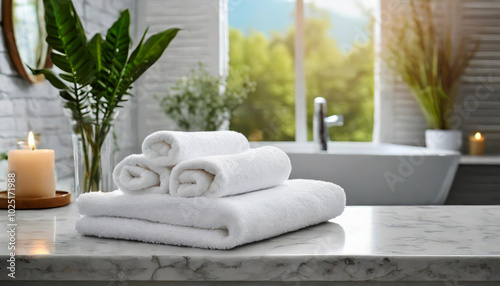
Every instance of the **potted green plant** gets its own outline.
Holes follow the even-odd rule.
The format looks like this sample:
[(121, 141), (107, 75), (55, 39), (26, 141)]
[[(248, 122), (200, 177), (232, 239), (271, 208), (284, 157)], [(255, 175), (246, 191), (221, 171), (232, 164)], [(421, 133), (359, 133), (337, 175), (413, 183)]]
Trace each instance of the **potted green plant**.
[(131, 84), (137, 80), (141, 75), (157, 61), (178, 33), (178, 28), (169, 29), (153, 35), (145, 40), (147, 29), (134, 50), (129, 54), (131, 42), (129, 31), (130, 25), (130, 15), (128, 10), (123, 11), (118, 19), (108, 30), (105, 36), (97, 34), (88, 40), (78, 14), (71, 1), (44, 0), (45, 16), (45, 24), (47, 32), (46, 40), (52, 49), (51, 60), (59, 70), (42, 69), (32, 71), (34, 75), (42, 74), (58, 90), (68, 114), (71, 118), (74, 135), (73, 145), (75, 158), (75, 187), (81, 189), (76, 192), (109, 191), (112, 185), (111, 174), (113, 166), (102, 161), (110, 161), (112, 154), (103, 150), (111, 138), (113, 124), (119, 110), (130, 95)]
[(438, 20), (435, 12), (432, 7), (431, 0), (410, 0), (410, 15), (403, 13), (398, 17), (394, 18), (388, 26), (388, 37), (385, 44), (386, 52), (383, 56), (388, 65), (408, 86), (413, 96), (419, 104), (428, 124), (429, 128), (426, 132), (426, 145), (430, 148), (439, 149), (460, 150), (462, 139), (461, 130), (452, 130), (448, 118), (452, 113), (452, 108), (461, 78), (480, 45), (478, 40), (472, 49), (468, 50), (465, 37), (460, 37), (456, 43), (452, 43), (452, 24), (446, 20), (441, 34), (438, 24), (443, 22)]
[(160, 100), (160, 105), (166, 115), (174, 121), (179, 129), (183, 131), (212, 131), (219, 130), (225, 122), (229, 122), (232, 114), (238, 106), (240, 106), (247, 97), (249, 93), (253, 92), (255, 88), (255, 83), (250, 80), (244, 71), (239, 71), (234, 69), (230, 71), (228, 76), (215, 76), (211, 75), (204, 65), (200, 63), (197, 69), (193, 69), (188, 76), (180, 79), (170, 89), (165, 96), (161, 97), (155, 96)]

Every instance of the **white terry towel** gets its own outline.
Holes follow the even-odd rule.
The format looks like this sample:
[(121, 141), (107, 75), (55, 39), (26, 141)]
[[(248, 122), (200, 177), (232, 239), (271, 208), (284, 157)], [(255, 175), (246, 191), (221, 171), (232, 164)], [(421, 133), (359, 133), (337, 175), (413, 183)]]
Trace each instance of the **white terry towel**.
[(220, 155), (240, 153), (249, 149), (249, 143), (245, 136), (240, 133), (231, 131), (195, 132), (163, 131), (158, 131), (145, 138), (142, 145), (142, 151), (156, 166), (173, 166), (183, 161), (195, 158), (214, 155)]
[(143, 154), (133, 154), (122, 160), (115, 168), (113, 174), (113, 179), (118, 188), (125, 193), (132, 194), (165, 194), (169, 192), (169, 181), (171, 170), (166, 167), (160, 167), (154, 166)]
[(190, 197), (198, 196), (217, 197), (221, 197), (249, 192), (275, 186), (280, 184), (287, 180), (291, 171), (291, 164), (287, 154), (275, 147), (270, 146), (267, 146), (255, 149), (251, 149), (243, 153), (228, 155), (211, 156), (199, 158), (181, 162), (173, 168), (169, 184), (170, 194), (175, 196)]
[(187, 198), (168, 195), (158, 195), (128, 196), (119, 191), (108, 193), (89, 193), (80, 196), (77, 201), (80, 213), (85, 216), (77, 221), (76, 228), (81, 234), (102, 237), (214, 249), (228, 249), (244, 244), (265, 239), (329, 220), (341, 214), (345, 206), (345, 194), (342, 188), (332, 183), (312, 180), (290, 180), (280, 185), (263, 191), (259, 191), (221, 198), (209, 198), (203, 197)]

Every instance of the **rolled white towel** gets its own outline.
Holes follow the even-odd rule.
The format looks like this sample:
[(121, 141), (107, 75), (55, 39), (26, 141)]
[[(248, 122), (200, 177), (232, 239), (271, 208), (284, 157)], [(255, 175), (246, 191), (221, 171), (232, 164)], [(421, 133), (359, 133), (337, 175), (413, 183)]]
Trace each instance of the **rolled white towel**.
[(154, 166), (143, 154), (133, 154), (122, 160), (115, 168), (113, 174), (113, 179), (119, 189), (128, 194), (165, 194), (169, 192), (169, 179), (171, 170), (166, 167), (160, 167)]
[(252, 149), (242, 153), (229, 155), (224, 155), (203, 157), (181, 162), (173, 168), (170, 180), (170, 194), (174, 196), (191, 197), (199, 196), (214, 197), (221, 197), (249, 192), (275, 186), (280, 184), (287, 180), (291, 171), (291, 164), (287, 154), (275, 147), (270, 146), (267, 146), (255, 149)]
[(222, 155), (239, 153), (249, 149), (249, 143), (245, 136), (240, 133), (231, 131), (195, 132), (163, 131), (159, 131), (147, 136), (142, 145), (143, 154), (147, 156), (152, 163), (158, 166), (173, 166), (183, 161), (200, 157), (216, 155)]
[(239, 245), (265, 239), (329, 220), (341, 214), (345, 206), (345, 194), (342, 188), (332, 183), (310, 180), (289, 180), (278, 186), (264, 190), (221, 198), (209, 198), (203, 197), (187, 198), (153, 194), (140, 196), (125, 195), (119, 191), (108, 193), (90, 193), (81, 195), (77, 201), (80, 214), (85, 215), (76, 222), (76, 229), (80, 234), (102, 237), (143, 241), (148, 242), (190, 246), (215, 249), (229, 249)]

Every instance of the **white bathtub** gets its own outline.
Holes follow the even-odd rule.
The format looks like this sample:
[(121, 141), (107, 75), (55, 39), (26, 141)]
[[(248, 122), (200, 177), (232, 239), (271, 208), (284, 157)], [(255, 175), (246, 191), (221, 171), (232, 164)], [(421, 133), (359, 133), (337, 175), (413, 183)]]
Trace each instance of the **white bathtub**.
[(315, 151), (314, 143), (276, 142), (261, 142), (252, 144), (253, 148), (264, 145), (273, 145), (285, 151), (290, 157), (292, 164), (291, 178), (300, 178), (315, 179), (333, 182), (345, 188), (348, 205), (410, 205), (443, 204), (448, 194), (461, 156), (456, 152), (431, 150), (420, 147), (386, 144), (378, 144), (367, 142), (329, 142), (329, 151)]

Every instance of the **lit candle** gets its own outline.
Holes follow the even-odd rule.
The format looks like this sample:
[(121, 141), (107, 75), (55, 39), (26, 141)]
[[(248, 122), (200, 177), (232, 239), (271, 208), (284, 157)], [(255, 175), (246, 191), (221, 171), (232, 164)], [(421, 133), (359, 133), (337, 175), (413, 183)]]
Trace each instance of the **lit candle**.
[(54, 150), (35, 150), (35, 143), (33, 133), (30, 131), (28, 138), (28, 143), (30, 147), (30, 150), (10, 150), (8, 156), (8, 167), (9, 173), (15, 173), (15, 192), (16, 198), (30, 198), (51, 197), (55, 196), (55, 159)]
[(484, 136), (480, 135), (482, 134), (478, 132), (474, 135), (470, 136), (469, 141), (469, 154), (472, 155), (483, 155), (484, 153)]

